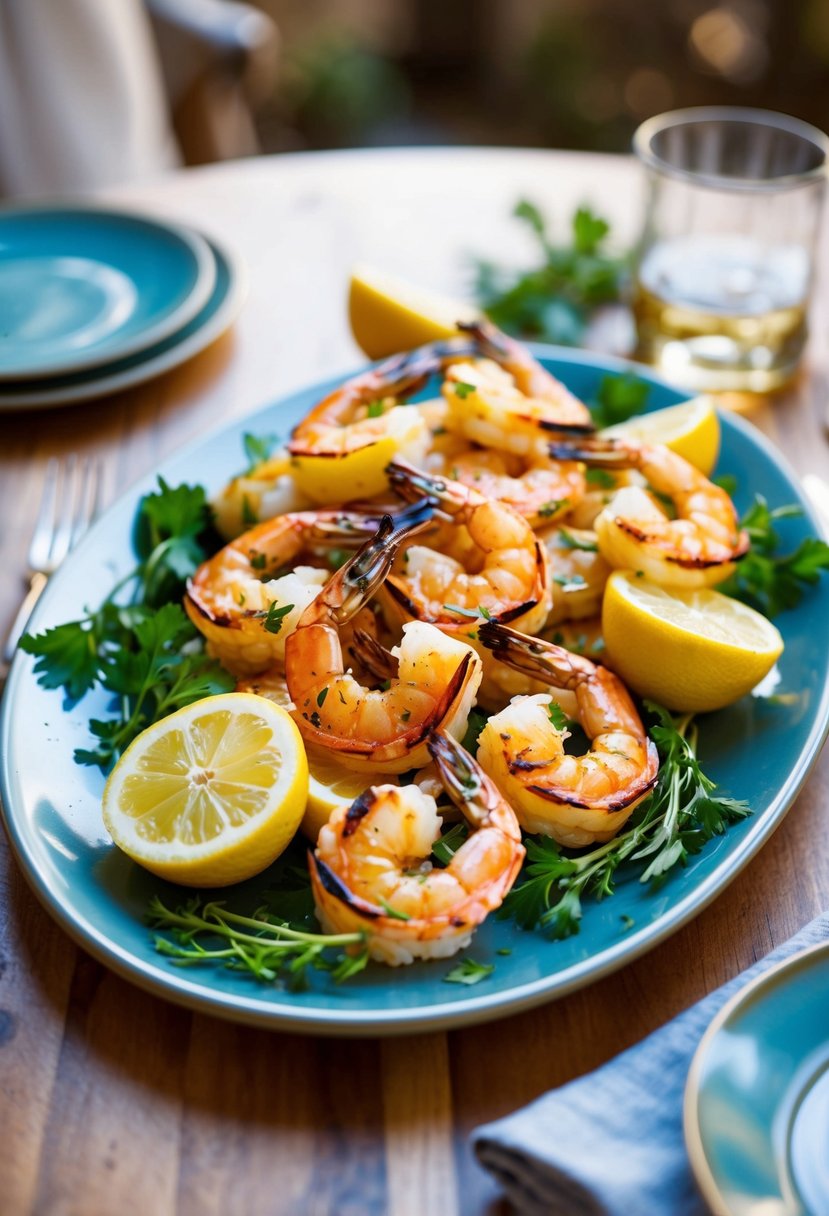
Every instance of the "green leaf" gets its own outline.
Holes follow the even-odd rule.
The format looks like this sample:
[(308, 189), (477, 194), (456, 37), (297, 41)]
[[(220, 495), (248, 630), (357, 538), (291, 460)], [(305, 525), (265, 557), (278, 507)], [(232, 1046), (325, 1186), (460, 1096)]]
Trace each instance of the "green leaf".
[(453, 390), (456, 396), (462, 399), (464, 399), (475, 391), (475, 385), (460, 381), (455, 381), (453, 384)]
[(277, 434), (264, 434), (259, 436), (245, 431), (242, 438), (244, 453), (248, 463), (246, 474), (252, 474), (258, 466), (268, 460), (279, 442), (280, 438)]
[(20, 649), (29, 654), (37, 656), (34, 671), (42, 687), (49, 689), (64, 688), (68, 696), (73, 700), (79, 699), (93, 686), (97, 678), (100, 665), (96, 637), (93, 625), (89, 620), (66, 623), (53, 627), (38, 635), (24, 634), (19, 643)]
[(263, 619), (263, 626), (266, 631), (275, 635), (281, 631), (284, 617), (293, 610), (294, 606), (293, 604), (284, 605), (280, 606), (275, 600), (270, 605), (266, 613), (262, 613)]
[(649, 384), (632, 374), (604, 375), (595, 394), (595, 403), (590, 407), (594, 423), (600, 429), (621, 423), (643, 412), (651, 390)]
[(740, 521), (742, 528), (750, 535), (751, 549), (739, 563), (733, 575), (717, 589), (743, 601), (769, 617), (799, 605), (806, 587), (817, 583), (822, 573), (829, 568), (829, 544), (816, 537), (806, 537), (791, 553), (779, 553), (781, 540), (775, 524), (781, 520), (803, 514), (796, 504), (771, 509), (763, 496), (758, 494)]
[(485, 979), (493, 973), (496, 965), (479, 963), (470, 957), (465, 957), (462, 961), (451, 969), (443, 978), (444, 982), (474, 985)]
[(548, 707), (548, 718), (557, 731), (562, 732), (568, 728), (570, 720), (568, 716), (556, 701), (551, 701)]
[(432, 845), (432, 854), (442, 866), (448, 866), (455, 854), (468, 837), (469, 829), (465, 823), (461, 822), (454, 825), (446, 832), (441, 835)]
[(593, 254), (610, 231), (610, 226), (605, 220), (595, 215), (589, 208), (580, 207), (573, 217), (572, 223), (574, 246), (579, 253), (586, 254)]

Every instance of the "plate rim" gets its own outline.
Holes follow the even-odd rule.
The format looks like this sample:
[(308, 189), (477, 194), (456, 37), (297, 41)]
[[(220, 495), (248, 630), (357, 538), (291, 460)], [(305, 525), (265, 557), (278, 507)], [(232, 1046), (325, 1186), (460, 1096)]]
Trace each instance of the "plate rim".
[(805, 947), (775, 963), (740, 988), (722, 1007), (708, 1025), (694, 1053), (686, 1082), (683, 1103), (683, 1131), (685, 1143), (694, 1176), (705, 1201), (711, 1209), (713, 1216), (735, 1216), (734, 1209), (729, 1206), (706, 1156), (699, 1116), (702, 1072), (707, 1054), (717, 1036), (728, 1024), (736, 1012), (756, 999), (765, 988), (774, 989), (786, 981), (787, 974), (810, 966), (813, 959), (823, 954), (829, 963), (829, 939)]
[[(447, 1029), (510, 1016), (565, 995), (610, 974), (653, 949), (699, 914), (730, 884), (773, 834), (796, 798), (815, 763), (829, 731), (829, 679), (823, 685), (810, 733), (786, 782), (728, 859), (657, 921), (570, 967), (566, 979), (545, 976), (505, 993), (471, 995), (449, 1006), (422, 1005), (395, 1010), (303, 1010), (289, 1004), (205, 989), (180, 974), (134, 957), (80, 917), (73, 918), (47, 887), (16, 829), (8, 808), (10, 790), (5, 766), (0, 766), (0, 799), (6, 830), (23, 873), (51, 915), (75, 941), (116, 972), (145, 989), (181, 1005), (235, 1021), (277, 1030), (337, 1036), (389, 1035)], [(143, 476), (118, 500), (135, 499), (154, 485), (157, 474), (168, 475), (170, 465), (191, 459), (203, 446), (312, 390), (324, 394), (343, 380), (343, 374), (290, 391), (247, 414), (212, 427), (210, 431), (169, 455), (160, 465)], [(649, 368), (615, 357), (534, 343), (528, 346), (535, 355), (567, 364), (587, 365), (596, 370), (634, 374), (663, 389), (667, 388), (685, 398)], [(760, 447), (793, 486), (809, 523), (818, 535), (825, 535), (813, 508), (801, 490), (796, 472), (766, 436), (739, 416), (724, 413), (721, 420)], [(13, 661), (0, 711), (0, 754), (7, 754), (13, 693), (22, 675), (25, 655), (18, 653)], [(79, 549), (94, 539), (94, 529), (80, 542)]]
[(167, 339), (194, 319), (210, 299), (216, 281), (216, 265), (205, 237), (196, 229), (175, 221), (169, 222), (151, 214), (127, 208), (117, 208), (94, 203), (46, 203), (27, 206), (13, 206), (0, 209), (0, 226), (4, 220), (47, 215), (56, 220), (61, 216), (86, 217), (92, 216), (139, 227), (150, 233), (172, 236), (190, 256), (194, 264), (195, 278), (190, 293), (175, 307), (167, 310), (156, 322), (143, 328), (129, 340), (109, 347), (48, 364), (45, 368), (10, 370), (0, 365), (0, 388), (4, 383), (31, 380), (43, 380), (90, 371), (139, 353)]
[[(108, 363), (97, 369), (99, 376), (70, 386), (48, 388), (14, 394), (4, 393), (0, 383), (0, 414), (43, 409), (90, 402), (139, 385), (175, 369), (202, 352), (226, 332), (240, 313), (249, 292), (249, 277), (246, 264), (239, 253), (223, 241), (210, 234), (202, 234), (217, 271), (219, 258), (224, 262), (228, 276), (227, 288), (218, 296), (218, 272), (214, 276), (213, 289), (201, 312), (218, 301), (213, 312), (190, 334), (160, 353), (153, 353), (154, 347), (138, 353), (145, 356), (132, 368), (107, 373)], [(199, 319), (198, 312), (188, 324)]]

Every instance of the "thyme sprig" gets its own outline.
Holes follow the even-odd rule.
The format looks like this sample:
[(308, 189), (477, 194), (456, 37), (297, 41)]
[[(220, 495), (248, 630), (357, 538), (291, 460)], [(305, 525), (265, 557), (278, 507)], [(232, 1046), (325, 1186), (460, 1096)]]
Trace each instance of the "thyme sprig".
[[(245, 971), (264, 983), (286, 982), (293, 988), (306, 985), (308, 968), (329, 971), (335, 982), (340, 983), (361, 971), (369, 959), (361, 933), (321, 934), (299, 929), (272, 914), (265, 905), (249, 916), (230, 911), (220, 900), (203, 903), (198, 896), (175, 908), (170, 908), (156, 895), (150, 902), (148, 919), (152, 927), (169, 935), (154, 934), (155, 949), (178, 966), (219, 964), (232, 970)], [(344, 952), (343, 947), (363, 946), (352, 954)], [(339, 952), (332, 958), (332, 948)]]

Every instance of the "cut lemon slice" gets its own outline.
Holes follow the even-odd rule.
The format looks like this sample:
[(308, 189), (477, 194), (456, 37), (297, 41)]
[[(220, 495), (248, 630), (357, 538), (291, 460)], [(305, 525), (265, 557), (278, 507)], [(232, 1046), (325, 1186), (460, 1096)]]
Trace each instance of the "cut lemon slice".
[(372, 785), (389, 784), (398, 784), (397, 778), (392, 774), (378, 773), (374, 776), (370, 773), (359, 773), (345, 768), (327, 754), (311, 750), (308, 755), (309, 767), (309, 784), (307, 806), (301, 825), (302, 832), (316, 843), (321, 827), (327, 822), (335, 809), (344, 804), (349, 805)]
[(352, 333), (357, 343), (369, 358), (377, 359), (457, 334), (457, 321), (472, 321), (480, 315), (473, 306), (411, 285), (405, 281), (368, 267), (358, 266), (352, 272), (349, 288), (348, 310)]
[(686, 402), (634, 418), (603, 430), (602, 436), (632, 439), (644, 443), (658, 443), (668, 447), (709, 477), (716, 464), (720, 443), (720, 426), (713, 398), (709, 396), (699, 396)]
[(608, 664), (631, 689), (674, 710), (695, 712), (719, 709), (749, 692), (766, 676), (784, 649), (780, 632), (762, 615), (740, 602), (712, 589), (681, 591), (659, 587), (628, 572), (617, 571), (609, 579), (603, 600), (602, 627)]
[(167, 880), (193, 886), (222, 886), (244, 880), (264, 869), (283, 851), (295, 833), (304, 812), (308, 786), (308, 766), (301, 737), (288, 712), (268, 700), (248, 693), (228, 693), (195, 702), (146, 729), (126, 750), (107, 781), (103, 798), (103, 819), (116, 845), (135, 861)]

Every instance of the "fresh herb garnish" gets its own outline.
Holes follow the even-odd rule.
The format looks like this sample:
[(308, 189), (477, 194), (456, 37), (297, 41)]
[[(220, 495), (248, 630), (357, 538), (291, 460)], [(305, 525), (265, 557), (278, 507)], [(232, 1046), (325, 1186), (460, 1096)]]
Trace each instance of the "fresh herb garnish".
[(467, 985), (474, 985), (491, 975), (495, 969), (494, 964), (485, 964), (479, 963), (470, 957), (465, 957), (462, 961), (453, 967), (443, 978), (444, 982), (457, 983)]
[(268, 460), (279, 441), (280, 437), (275, 434), (267, 434), (259, 436), (249, 433), (244, 433), (242, 441), (245, 455), (248, 461), (248, 467), (245, 473), (249, 475), (254, 472), (257, 466)]
[(460, 381), (453, 382), (453, 391), (460, 399), (464, 399), (475, 391), (475, 386), (466, 382)]
[(715, 785), (702, 771), (696, 757), (696, 732), (691, 715), (675, 720), (661, 707), (646, 701), (647, 709), (658, 718), (650, 732), (659, 752), (661, 764), (657, 783), (651, 795), (635, 810), (630, 826), (610, 841), (581, 854), (565, 853), (557, 843), (547, 838), (526, 838), (527, 859), (523, 879), (508, 895), (499, 914), (512, 917), (524, 928), (538, 927), (557, 939), (578, 933), (583, 896), (590, 894), (599, 899), (613, 893), (616, 870), (623, 861), (643, 863), (639, 881), (658, 886), (675, 866), (685, 863), (689, 855), (697, 853), (707, 841), (750, 813), (746, 803), (715, 795)]
[[(107, 768), (143, 729), (181, 707), (209, 695), (232, 690), (236, 681), (205, 654), (200, 636), (177, 603), (187, 579), (216, 547), (211, 512), (202, 487), (183, 485), (172, 487), (159, 477), (159, 489), (141, 499), (134, 534), (139, 563), (115, 587), (99, 607), (78, 620), (54, 627), (38, 635), (24, 635), (20, 648), (36, 657), (34, 670), (42, 687), (64, 690), (71, 702), (79, 699), (97, 685), (114, 695), (115, 716), (107, 720), (92, 719), (89, 726), (98, 746), (75, 751), (76, 762)], [(128, 603), (117, 602), (130, 591)]]
[(432, 855), (444, 866), (449, 865), (455, 854), (468, 837), (469, 829), (463, 821), (454, 825), (446, 832), (441, 835), (432, 845)]
[(774, 525), (777, 521), (802, 515), (801, 508), (793, 504), (771, 509), (763, 496), (758, 494), (754, 502), (739, 522), (751, 539), (751, 549), (738, 564), (734, 574), (716, 589), (747, 603), (769, 617), (798, 605), (806, 587), (817, 583), (822, 572), (829, 569), (829, 545), (816, 537), (807, 537), (789, 554), (778, 554), (781, 539)]
[(566, 528), (560, 527), (558, 533), (561, 544), (566, 548), (590, 552), (598, 552), (598, 545), (596, 541), (577, 536)]
[(538, 515), (543, 518), (549, 518), (557, 513), (570, 503), (566, 497), (561, 499), (551, 499), (542, 504), (538, 509)]
[(384, 406), (382, 401), (373, 401), (368, 404), (367, 409), (367, 418), (372, 419), (382, 416), (384, 413)]
[(569, 729), (570, 721), (568, 716), (557, 702), (553, 700), (548, 704), (548, 717), (551, 723), (557, 731), (562, 732)]
[(294, 604), (280, 605), (274, 600), (269, 606), (268, 611), (261, 614), (263, 621), (263, 626), (266, 631), (274, 635), (278, 634), (281, 630), (285, 616), (293, 610)]
[(229, 969), (248, 972), (261, 982), (273, 983), (282, 980), (295, 987), (304, 983), (308, 967), (329, 971), (336, 982), (341, 982), (364, 968), (368, 960), (368, 952), (365, 948), (353, 955), (340, 953), (332, 960), (330, 949), (360, 945), (364, 939), (360, 933), (329, 935), (297, 929), (277, 917), (265, 905), (250, 917), (229, 911), (221, 902), (208, 902), (202, 908), (199, 896), (174, 909), (168, 908), (157, 895), (150, 902), (149, 917), (150, 925), (170, 936), (154, 935), (155, 948), (179, 966), (217, 963)]
[(585, 479), (587, 484), (604, 489), (613, 489), (616, 484), (616, 480), (613, 474), (601, 468), (587, 468), (585, 472)]
[(626, 259), (607, 254), (605, 247), (610, 225), (586, 207), (580, 207), (572, 217), (569, 244), (555, 245), (549, 237), (545, 220), (538, 207), (523, 199), (515, 208), (514, 215), (527, 224), (538, 244), (540, 264), (520, 274), (480, 259), (476, 265), (475, 294), (484, 311), (496, 325), (508, 332), (520, 336), (535, 337), (569, 345), (579, 345), (592, 311), (600, 305), (619, 300), (627, 271)]
[(650, 393), (650, 384), (631, 374), (603, 376), (595, 395), (595, 401), (589, 408), (595, 425), (600, 429), (624, 422), (636, 415), (642, 413)]
[(242, 497), (241, 512), (242, 522), (246, 528), (255, 526), (260, 521), (257, 513), (252, 506), (246, 493)]
[(408, 921), (412, 918), (410, 915), (389, 905), (387, 901), (381, 898), (378, 902), (390, 918), (402, 921)]

